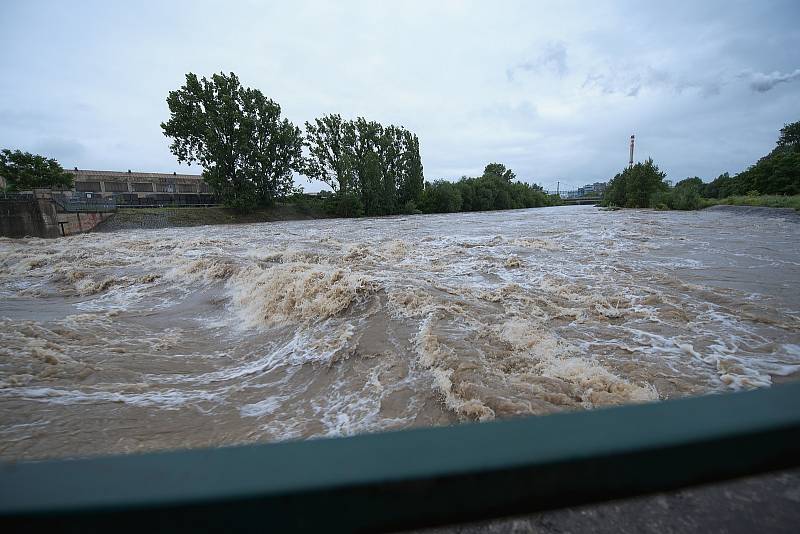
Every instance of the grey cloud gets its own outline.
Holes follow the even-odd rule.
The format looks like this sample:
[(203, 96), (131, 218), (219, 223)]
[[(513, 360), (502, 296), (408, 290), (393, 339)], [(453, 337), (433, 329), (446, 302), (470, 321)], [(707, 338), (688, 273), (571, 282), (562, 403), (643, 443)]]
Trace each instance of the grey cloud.
[(777, 71), (767, 74), (759, 72), (745, 72), (741, 76), (750, 80), (750, 88), (754, 91), (763, 93), (771, 90), (777, 85), (781, 83), (787, 83), (795, 80), (800, 79), (800, 69), (797, 69), (792, 72), (784, 74)]
[(60, 160), (78, 160), (87, 153), (87, 147), (79, 141), (69, 139), (57, 138), (45, 138), (37, 143), (34, 148), (36, 152), (48, 155), (48, 157), (54, 157)]
[(567, 56), (567, 50), (566, 45), (562, 42), (554, 42), (548, 44), (543, 52), (534, 60), (519, 63), (506, 70), (506, 74), (508, 81), (513, 81), (517, 72), (521, 71), (526, 72), (531, 72), (548, 71), (560, 77), (564, 76), (568, 73)]
[(36, 111), (16, 109), (0, 109), (0, 123), (18, 128), (46, 127), (49, 116), (40, 111)]
[(677, 76), (664, 69), (649, 67), (625, 66), (621, 67), (609, 67), (600, 71), (595, 71), (587, 74), (581, 88), (595, 88), (606, 94), (623, 94), (629, 97), (638, 97), (643, 89), (651, 89), (671, 91), (676, 94), (680, 94), (688, 90), (696, 90), (704, 97), (716, 96), (720, 93), (721, 81), (717, 80), (705, 80), (691, 81), (682, 76)]
[[(796, 116), (799, 34), (796, 30), (798, 0), (774, 0), (767, 9), (757, 3), (743, 3), (733, 10), (723, 0), (691, 1), (630, 5), (566, 1), (547, 11), (532, 2), (458, 3), (411, 1), (401, 3), (307, 2), (266, 3), (238, 1), (191, 10), (177, 2), (107, 3), (102, 10), (86, 4), (44, 0), (34, 3), (14, 2), (14, 15), (0, 19), (3, 53), (0, 58), (0, 142), (0, 146), (41, 152), (68, 167), (173, 171), (180, 169), (158, 125), (167, 116), (166, 92), (179, 87), (187, 70), (206, 75), (222, 70), (236, 72), (247, 86), (258, 88), (281, 105), (286, 116), (297, 125), (331, 111), (407, 126), (419, 135), (426, 178), (430, 180), (479, 173), (488, 161), (502, 160), (520, 176), (563, 186), (607, 179), (627, 164), (629, 135), (636, 132), (642, 157), (650, 155), (676, 180), (695, 175), (706, 177), (742, 170), (773, 148), (779, 127)], [(137, 39), (120, 39), (118, 29), (123, 21)], [(296, 22), (301, 21), (309, 38), (295, 39)], [(302, 185), (310, 190), (322, 187), (303, 178)], [(74, 27), (86, 29), (74, 39)], [(774, 87), (766, 99), (761, 91)]]

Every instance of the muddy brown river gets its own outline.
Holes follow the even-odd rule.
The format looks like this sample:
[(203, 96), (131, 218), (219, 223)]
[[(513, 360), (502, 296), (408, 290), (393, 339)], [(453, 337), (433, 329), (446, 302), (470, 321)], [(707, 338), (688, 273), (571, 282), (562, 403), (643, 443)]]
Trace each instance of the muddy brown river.
[(562, 207), (529, 210), (351, 220), (329, 220), (94, 233), (55, 240), (0, 238), (0, 459), (34, 459), (300, 439), (537, 414), (771, 386), (800, 370), (800, 224), (786, 217), (710, 210), (700, 212), (602, 211), (594, 207)]

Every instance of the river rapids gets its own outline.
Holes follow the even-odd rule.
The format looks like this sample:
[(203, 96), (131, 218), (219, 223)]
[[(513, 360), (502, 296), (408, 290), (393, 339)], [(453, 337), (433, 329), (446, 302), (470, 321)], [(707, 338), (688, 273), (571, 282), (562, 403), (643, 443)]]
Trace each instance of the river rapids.
[(800, 371), (800, 224), (777, 216), (753, 216), (714, 210), (688, 213), (643, 211), (603, 212), (592, 206), (351, 220), (327, 220), (96, 233), (58, 239), (0, 239), (0, 459), (36, 459), (302, 439), (574, 410), (768, 386)]

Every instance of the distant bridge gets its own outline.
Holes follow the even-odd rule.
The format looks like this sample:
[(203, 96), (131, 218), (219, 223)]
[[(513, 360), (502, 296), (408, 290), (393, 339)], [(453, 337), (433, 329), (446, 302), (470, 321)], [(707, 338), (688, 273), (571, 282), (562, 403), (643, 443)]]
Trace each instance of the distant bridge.
[(572, 191), (547, 191), (546, 193), (550, 195), (556, 195), (560, 196), (564, 204), (573, 205), (586, 205), (599, 204), (602, 200), (602, 194), (592, 192), (587, 194), (577, 190)]

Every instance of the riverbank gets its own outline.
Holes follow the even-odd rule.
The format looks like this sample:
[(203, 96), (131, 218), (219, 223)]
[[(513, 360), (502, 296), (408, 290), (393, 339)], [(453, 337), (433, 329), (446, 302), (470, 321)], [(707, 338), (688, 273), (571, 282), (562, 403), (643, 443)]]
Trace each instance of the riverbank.
[(110, 232), (135, 229), (155, 229), (175, 227), (190, 227), (208, 225), (239, 224), (328, 218), (329, 216), (318, 210), (301, 208), (294, 204), (278, 204), (271, 208), (258, 210), (248, 213), (241, 213), (231, 209), (220, 207), (175, 208), (120, 208), (112, 218), (99, 226), (96, 231), (103, 232)]
[(800, 212), (800, 195), (794, 195), (790, 196), (784, 195), (763, 195), (759, 196), (733, 196), (720, 199), (706, 199), (710, 206), (720, 205), (743, 206), (747, 206), (771, 208), (785, 208), (794, 210)]
[(773, 207), (746, 205), (739, 205), (717, 204), (707, 208), (703, 211), (717, 211), (734, 213), (740, 215), (747, 215), (767, 217), (779, 217), (796, 222), (800, 222), (800, 211), (792, 208)]

